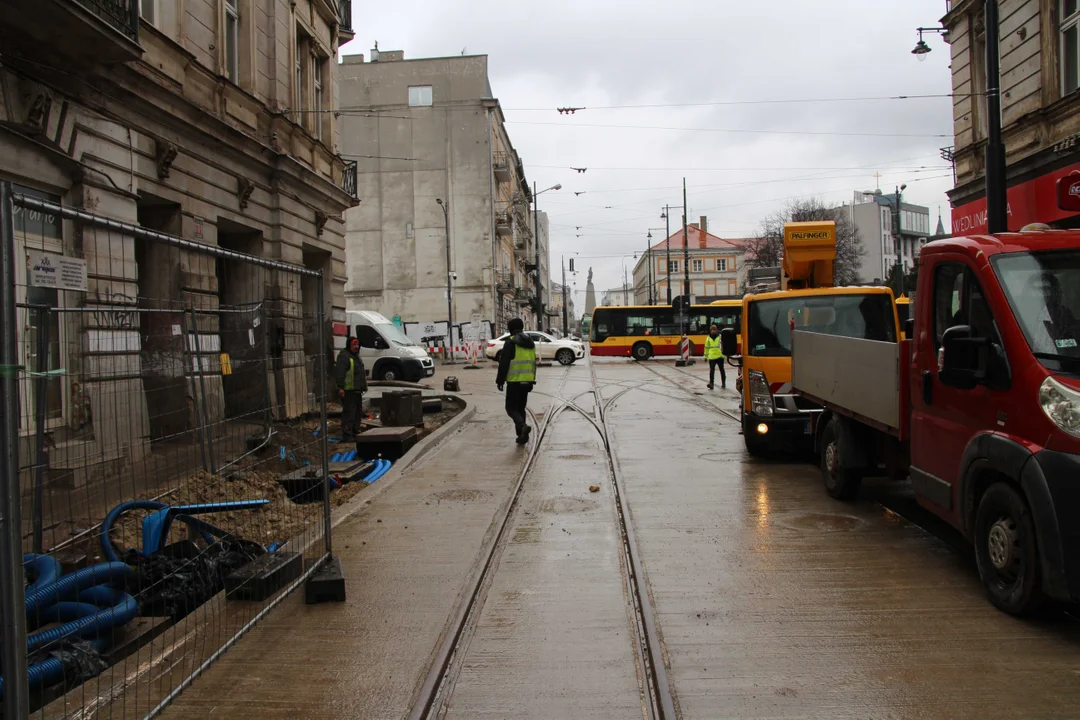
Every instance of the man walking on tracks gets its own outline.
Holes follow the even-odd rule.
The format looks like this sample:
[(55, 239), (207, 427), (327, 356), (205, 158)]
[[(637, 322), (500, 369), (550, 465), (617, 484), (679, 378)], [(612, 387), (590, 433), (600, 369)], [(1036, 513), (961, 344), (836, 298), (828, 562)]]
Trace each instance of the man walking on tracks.
[(359, 355), (359, 339), (350, 337), (345, 348), (340, 352), (335, 365), (335, 378), (342, 407), (342, 442), (352, 442), (360, 431), (360, 420), (362, 416), (362, 392), (367, 389), (364, 365)]
[(715, 374), (716, 368), (719, 367), (721, 379), (721, 388), (726, 388), (726, 376), (724, 366), (724, 356), (721, 347), (721, 342), (717, 325), (713, 324), (710, 328), (710, 335), (705, 339), (704, 355), (709, 364), (710, 377), (709, 378), (708, 389), (714, 389)]
[(536, 353), (534, 341), (524, 333), (524, 322), (519, 318), (512, 318), (507, 325), (511, 335), (504, 343), (499, 355), (499, 364), (496, 382), (498, 388), (501, 392), (506, 384), (506, 412), (514, 422), (517, 436), (516, 441), (520, 446), (527, 443), (531, 428), (526, 421), (526, 411), (528, 395), (536, 382)]

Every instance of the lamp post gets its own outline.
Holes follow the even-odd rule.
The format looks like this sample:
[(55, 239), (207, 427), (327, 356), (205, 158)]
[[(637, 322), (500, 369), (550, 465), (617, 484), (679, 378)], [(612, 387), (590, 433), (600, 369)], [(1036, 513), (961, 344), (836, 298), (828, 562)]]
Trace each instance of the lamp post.
[(654, 300), (652, 278), (652, 264), (651, 259), (652, 235), (650, 230), (647, 234), (647, 245), (645, 255), (646, 269), (647, 301), (650, 306), (655, 304)]
[(667, 304), (671, 305), (672, 301), (671, 278), (670, 236), (670, 205), (665, 205), (664, 211), (660, 217), (665, 220), (665, 230), (666, 234), (665, 247), (667, 282)]
[(448, 202), (445, 203), (440, 197), (436, 199), (443, 212), (446, 242), (447, 298), (448, 320), (448, 329), (447, 352), (444, 358), (445, 364), (452, 364), (454, 360), (452, 351), (453, 343), (453, 316), (452, 293), (451, 248), (451, 242), (450, 229), (448, 217)]
[(540, 252), (540, 240), (538, 224), (538, 196), (543, 193), (554, 190), (560, 190), (562, 186), (558, 184), (541, 191), (536, 190), (536, 183), (534, 182), (533, 202), (534, 208), (534, 233), (535, 255), (536, 275), (535, 282), (536, 302), (535, 306), (536, 320), (537, 325), (536, 330), (542, 330), (543, 314), (542, 281), (541, 275)]
[[(1000, 97), (999, 0), (985, 0), (984, 5), (986, 88), (988, 131), (985, 152), (985, 183), (987, 230), (991, 234), (1008, 232), (1005, 148), (1002, 139)], [(948, 42), (948, 28), (920, 28), (916, 29), (920, 37), (912, 52), (921, 62), (932, 49), (922, 39), (923, 32), (939, 32)]]

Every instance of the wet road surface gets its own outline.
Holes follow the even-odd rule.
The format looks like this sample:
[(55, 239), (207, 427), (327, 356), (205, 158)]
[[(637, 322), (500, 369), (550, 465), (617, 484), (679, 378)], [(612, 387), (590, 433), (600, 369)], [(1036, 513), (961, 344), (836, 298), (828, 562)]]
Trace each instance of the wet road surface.
[[(605, 361), (594, 366), (622, 485), (631, 513), (673, 698), (681, 718), (1063, 718), (1080, 717), (1080, 624), (1063, 615), (1028, 622), (1003, 615), (986, 601), (969, 556), (954, 549), (955, 537), (934, 535), (883, 506), (911, 508), (895, 488), (868, 485), (855, 503), (840, 503), (824, 493), (818, 471), (803, 458), (758, 462), (743, 451), (734, 391), (705, 390), (707, 368), (701, 363), (685, 370), (660, 362)], [(345, 565), (350, 600), (343, 606), (306, 606), (293, 597), (248, 635), (165, 713), (175, 717), (251, 717), (406, 718), (480, 561), (516, 483), (526, 451), (514, 447), (489, 370), (463, 374), (464, 392), (483, 409), (465, 428), (337, 529), (334, 541)], [(441, 717), (645, 718), (640, 639), (593, 397), (590, 368), (585, 362), (543, 370), (529, 406), (538, 413), (572, 400), (582, 411), (566, 408), (553, 418), (507, 524), (507, 530), (452, 659), (435, 707)]]

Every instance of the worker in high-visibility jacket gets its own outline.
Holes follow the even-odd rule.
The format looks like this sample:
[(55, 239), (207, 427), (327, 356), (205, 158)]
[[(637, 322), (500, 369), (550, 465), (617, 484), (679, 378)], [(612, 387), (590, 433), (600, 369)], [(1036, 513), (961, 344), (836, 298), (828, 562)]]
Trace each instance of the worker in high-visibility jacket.
[(709, 364), (709, 379), (708, 388), (713, 390), (715, 379), (715, 371), (719, 367), (721, 380), (721, 388), (726, 388), (726, 376), (724, 366), (724, 355), (721, 347), (721, 343), (718, 326), (714, 324), (710, 328), (709, 336), (705, 339), (704, 352), (704, 356)]
[(508, 324), (508, 330), (511, 336), (506, 339), (499, 353), (499, 366), (496, 379), (497, 389), (506, 392), (505, 408), (507, 413), (514, 422), (516, 434), (516, 442), (520, 445), (526, 445), (531, 429), (526, 420), (527, 398), (536, 381), (536, 346), (534, 340), (524, 333), (524, 322), (519, 318), (512, 318)]
[(342, 407), (342, 419), (341, 424), (342, 442), (352, 442), (360, 430), (360, 422), (362, 415), (362, 392), (367, 389), (367, 385), (364, 365), (359, 355), (360, 344), (357, 338), (352, 336), (339, 354), (335, 366), (335, 378)]

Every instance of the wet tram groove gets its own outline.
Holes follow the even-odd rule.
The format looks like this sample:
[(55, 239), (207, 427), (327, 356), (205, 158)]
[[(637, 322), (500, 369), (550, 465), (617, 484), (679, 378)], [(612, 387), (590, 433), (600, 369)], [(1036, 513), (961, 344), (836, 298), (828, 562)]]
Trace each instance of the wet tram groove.
[[(620, 397), (638, 386), (625, 387), (605, 401), (601, 390), (626, 383), (614, 383), (601, 387), (597, 379), (594, 364), (588, 358), (590, 388), (568, 399), (562, 394), (569, 374), (568, 368), (552, 398), (552, 405), (544, 413), (531, 413), (537, 428), (529, 453), (491, 543), (486, 551), (483, 563), (462, 603), (426, 677), (409, 717), (416, 720), (445, 716), (453, 698), (456, 679), (461, 670), (493, 580), (499, 569), (500, 559), (510, 540), (508, 531), (519, 509), (526, 482), (534, 471), (545, 439), (563, 411), (569, 410), (583, 418), (597, 431), (613, 495), (621, 554), (620, 561), (624, 583), (623, 597), (628, 600), (633, 619), (634, 646), (640, 697), (644, 716), (651, 720), (674, 720), (678, 717), (644, 569), (641, 561), (625, 491), (621, 483), (617, 459), (612, 454), (610, 436), (605, 417), (606, 410)], [(593, 395), (593, 411), (589, 412), (579, 404), (580, 397)]]

